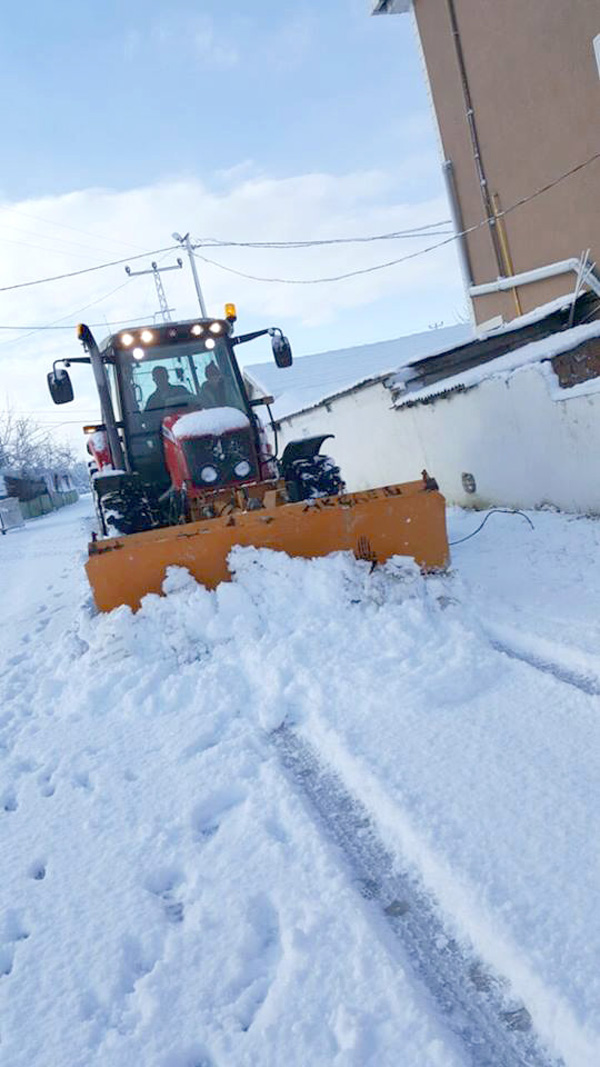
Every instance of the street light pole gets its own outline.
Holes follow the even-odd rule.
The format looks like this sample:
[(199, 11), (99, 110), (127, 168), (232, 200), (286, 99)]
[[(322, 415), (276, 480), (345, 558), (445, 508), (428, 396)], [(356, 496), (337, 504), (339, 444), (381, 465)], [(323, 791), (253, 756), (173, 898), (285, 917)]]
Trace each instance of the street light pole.
[(204, 318), (208, 318), (207, 312), (197, 271), (195, 259), (190, 239), (189, 231), (184, 237), (177, 233), (173, 233), (172, 237), (187, 251), (196, 291), (202, 316)]

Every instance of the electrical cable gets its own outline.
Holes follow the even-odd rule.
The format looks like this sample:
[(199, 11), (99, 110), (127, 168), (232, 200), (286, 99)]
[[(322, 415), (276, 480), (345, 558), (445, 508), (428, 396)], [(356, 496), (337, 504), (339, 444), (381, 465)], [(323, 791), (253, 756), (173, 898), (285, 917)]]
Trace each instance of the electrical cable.
[(73, 326), (61, 326), (55, 325), (65, 318), (70, 318), (107, 299), (123, 288), (128, 285), (131, 279), (127, 278), (125, 282), (114, 288), (93, 301), (61, 318), (46, 326), (41, 326), (30, 328), (30, 332), (7, 341), (0, 342), (0, 348), (2, 348), (19, 343), (39, 332), (46, 330), (59, 329), (73, 329)]
[[(15, 326), (9, 325), (0, 325), (0, 330), (9, 331), (19, 331), (21, 330), (34, 332), (45, 331), (71, 330), (76, 329), (78, 322), (65, 325), (19, 325)], [(92, 327), (115, 326), (125, 325), (129, 323), (135, 323), (140, 321), (140, 316), (127, 319), (111, 320), (86, 324)], [(118, 290), (114, 289), (111, 292), (106, 294), (93, 303), (98, 303), (107, 298)], [(79, 310), (85, 310), (93, 304), (90, 304)], [(21, 340), (24, 338), (18, 338), (14, 340)], [(125, 283), (117, 288), (122, 288)]]
[[(348, 237), (289, 241), (236, 241), (213, 238), (199, 239), (193, 247), (224, 247), (279, 249), (294, 249), (354, 243), (368, 243), (380, 241), (439, 235), (435, 232), (437, 227), (450, 225), (450, 220), (441, 220), (440, 222), (432, 223), (402, 231), (394, 231), (381, 234)], [(444, 236), (452, 231), (444, 230), (438, 233)]]
[(449, 542), (450, 547), (466, 542), (477, 535), (483, 528), (490, 517), (495, 514), (502, 513), (513, 515), (518, 515), (524, 518), (533, 530), (535, 528), (533, 523), (529, 517), (522, 511), (518, 509), (494, 508), (489, 511), (479, 526), (468, 535), (462, 538)]
[[(251, 280), (273, 283), (290, 284), (317, 284), (348, 279), (347, 278), (370, 273), (403, 263), (441, 247), (469, 234), (489, 224), (490, 219), (486, 218), (479, 222), (457, 233), (453, 233), (442, 241), (394, 260), (334, 276), (311, 279), (289, 279), (257, 277), (228, 267), (195, 253), (197, 257), (205, 262), (229, 272)], [(0, 287), (0, 293), (72, 278), (154, 255), (162, 254), (178, 249), (180, 245), (171, 245), (160, 249), (152, 250), (70, 272)], [(600, 159), (600, 151), (546, 184), (498, 213), (495, 218), (502, 218), (551, 189), (574, 174)]]
[[(460, 238), (468, 235), (489, 224), (490, 220), (486, 218), (479, 222), (434, 244), (390, 261), (332, 276), (309, 279), (271, 278), (252, 275), (221, 264), (197, 252), (193, 254), (208, 264), (249, 280), (278, 284), (313, 285), (339, 281), (389, 268), (419, 257), (447, 245)], [(578, 164), (537, 190), (497, 213), (495, 219), (501, 218), (553, 188), (567, 178), (600, 159), (600, 151), (583, 162)]]
[(137, 260), (153, 255), (157, 255), (175, 250), (180, 246), (172, 245), (154, 250), (149, 250), (143, 253), (132, 255), (86, 268), (62, 274), (0, 287), (0, 292), (12, 291), (41, 284), (68, 279), (74, 277), (104, 269), (114, 266), (125, 264), (133, 260)]
[(107, 238), (102, 235), (93, 233), (71, 225), (44, 218), (10, 205), (2, 205), (0, 211), (4, 211), (8, 214), (16, 214), (44, 224), (67, 230), (108, 243), (114, 244), (115, 243), (140, 250), (141, 246), (116, 238), (111, 237)]

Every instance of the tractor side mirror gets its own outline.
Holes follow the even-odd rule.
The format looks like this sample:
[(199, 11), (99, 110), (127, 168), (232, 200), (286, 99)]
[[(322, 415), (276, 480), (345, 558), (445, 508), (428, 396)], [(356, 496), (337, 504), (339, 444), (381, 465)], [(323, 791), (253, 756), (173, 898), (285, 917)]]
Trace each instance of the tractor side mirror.
[(293, 360), (291, 347), (288, 339), (279, 331), (272, 334), (272, 345), (273, 355), (276, 363), (279, 368), (286, 368), (291, 366)]
[(62, 404), (70, 402), (74, 399), (74, 394), (72, 384), (67, 370), (61, 368), (48, 372), (47, 379), (50, 393), (55, 404)]

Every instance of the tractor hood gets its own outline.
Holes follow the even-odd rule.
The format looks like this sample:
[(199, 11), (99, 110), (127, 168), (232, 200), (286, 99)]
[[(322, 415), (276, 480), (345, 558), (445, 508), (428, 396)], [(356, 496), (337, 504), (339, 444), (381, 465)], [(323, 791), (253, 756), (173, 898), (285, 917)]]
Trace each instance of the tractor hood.
[(173, 417), (168, 420), (172, 434), (178, 439), (193, 438), (209, 436), (218, 436), (238, 430), (249, 429), (250, 421), (246, 414), (236, 408), (230, 407), (219, 407), (206, 410), (196, 411)]

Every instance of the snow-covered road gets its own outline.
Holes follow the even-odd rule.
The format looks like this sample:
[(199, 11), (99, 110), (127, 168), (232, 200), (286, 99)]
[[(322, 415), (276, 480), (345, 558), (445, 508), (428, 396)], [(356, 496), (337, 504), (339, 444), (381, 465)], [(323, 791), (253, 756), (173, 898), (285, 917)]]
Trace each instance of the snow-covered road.
[[(393, 882), (371, 885), (359, 869), (361, 836), (390, 864), (386, 875), (426, 900), (438, 951), (456, 953), (456, 972), (470, 960), (474, 1007), (497, 1004), (519, 1021), (526, 1007), (551, 1062), (561, 1056), (569, 1067), (591, 1067), (600, 1062), (600, 928), (596, 918), (600, 852), (593, 830), (600, 790), (600, 663), (597, 631), (599, 522), (544, 512), (533, 514), (534, 531), (518, 516), (495, 515), (476, 538), (455, 547), (451, 575), (424, 580), (409, 564), (391, 564), (370, 575), (368, 565), (343, 556), (307, 562), (249, 549), (234, 552), (235, 581), (209, 594), (180, 571), (170, 573), (166, 598), (149, 597), (136, 617), (125, 608), (103, 617), (92, 612), (82, 564), (91, 506), (86, 500), (1, 539), (0, 794), (0, 1064), (4, 1067), (125, 1067), (281, 1067), (430, 1067), (490, 1063), (485, 1048), (461, 1039), (469, 1031), (419, 969), (401, 930), (405, 901), (383, 899)], [(337, 784), (338, 807), (322, 814), (273, 741), (282, 725)], [(507, 1027), (506, 1066), (524, 1062), (532, 1037)], [(480, 517), (454, 511), (450, 530), (457, 539), (474, 529)], [(352, 848), (343, 842), (344, 806), (354, 813)]]

